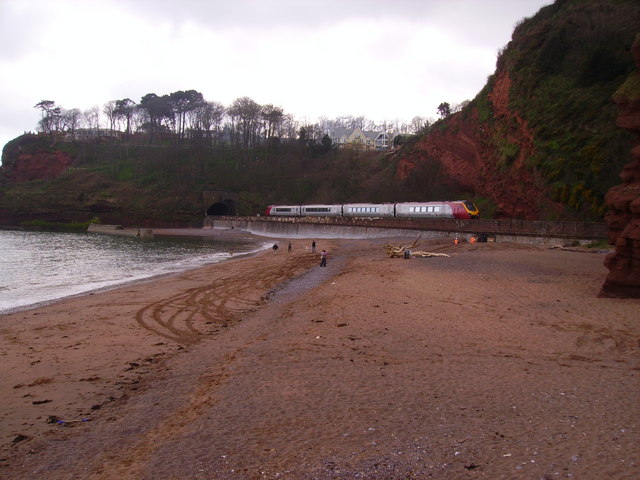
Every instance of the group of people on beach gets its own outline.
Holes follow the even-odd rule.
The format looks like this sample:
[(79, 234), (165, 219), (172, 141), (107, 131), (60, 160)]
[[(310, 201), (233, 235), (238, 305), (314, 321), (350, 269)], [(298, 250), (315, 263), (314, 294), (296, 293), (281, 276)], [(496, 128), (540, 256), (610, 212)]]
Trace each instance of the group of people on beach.
[[(327, 263), (327, 252), (324, 248), (320, 253), (320, 267), (326, 267)], [(316, 252), (316, 243), (313, 239), (311, 246), (311, 252), (315, 254)], [(272, 248), (275, 254), (279, 249), (278, 243), (274, 243)], [(292, 244), (289, 240), (287, 250), (289, 254), (292, 250)]]

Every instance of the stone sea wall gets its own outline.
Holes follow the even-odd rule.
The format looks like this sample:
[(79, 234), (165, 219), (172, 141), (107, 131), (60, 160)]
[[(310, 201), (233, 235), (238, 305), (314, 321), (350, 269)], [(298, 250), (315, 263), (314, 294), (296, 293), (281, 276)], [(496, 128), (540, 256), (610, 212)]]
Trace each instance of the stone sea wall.
[(584, 243), (606, 238), (606, 228), (604, 224), (572, 223), (532, 222), (513, 220), (466, 220), (444, 219), (358, 219), (335, 217), (311, 219), (301, 218), (229, 217), (207, 216), (203, 223), (203, 228), (237, 229), (261, 236), (276, 238), (354, 238), (415, 237), (420, 236), (424, 239), (455, 239), (467, 240), (485, 234), (489, 240), (534, 244), (567, 245), (577, 242)]

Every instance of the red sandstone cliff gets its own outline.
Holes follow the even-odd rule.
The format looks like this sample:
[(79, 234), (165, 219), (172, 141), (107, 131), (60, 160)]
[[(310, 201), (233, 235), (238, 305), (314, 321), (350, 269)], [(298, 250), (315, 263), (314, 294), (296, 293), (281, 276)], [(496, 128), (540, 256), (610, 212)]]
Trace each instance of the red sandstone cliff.
[(41, 152), (33, 154), (23, 154), (18, 156), (16, 166), (11, 173), (11, 181), (20, 182), (34, 180), (50, 180), (54, 179), (64, 172), (73, 163), (73, 159), (69, 154), (58, 151), (56, 152)]
[(638, 70), (614, 97), (614, 99), (621, 109), (617, 124), (636, 135), (636, 144), (631, 152), (632, 159), (623, 169), (620, 175), (623, 183), (610, 189), (605, 198), (609, 210), (606, 215), (609, 239), (615, 246), (615, 252), (606, 257), (605, 264), (609, 271), (601, 291), (602, 296), (632, 297), (640, 299), (640, 91), (640, 33), (636, 38), (632, 51)]
[(17, 183), (35, 180), (53, 180), (66, 171), (74, 163), (74, 158), (66, 152), (49, 148), (44, 149), (34, 148), (29, 144), (36, 144), (41, 138), (36, 135), (25, 135), (22, 140), (12, 142), (4, 148), (11, 150), (3, 155), (3, 163), (1, 171), (4, 182)]
[[(496, 216), (531, 219), (600, 220), (605, 213), (604, 194), (619, 181), (615, 178), (632, 143), (631, 134), (615, 126), (617, 109), (611, 98), (635, 66), (628, 52), (638, 28), (640, 17), (640, 3), (609, 0), (563, 0), (544, 7), (533, 18), (525, 19), (515, 27), (511, 40), (498, 55), (496, 70), (483, 89), (462, 111), (432, 125), (424, 135), (401, 149), (397, 174), (406, 188), (435, 197), (442, 194), (467, 194), (486, 204), (486, 213), (496, 206)], [(421, 192), (415, 185), (424, 187)]]
[(507, 70), (497, 71), (492, 91), (488, 95), (495, 122), (507, 126), (500, 134), (506, 142), (518, 146), (517, 154), (506, 163), (499, 158), (499, 154), (490, 139), (493, 132), (488, 131), (487, 124), (479, 121), (477, 109), (471, 105), (468, 112), (455, 114), (446, 119), (446, 129), (434, 129), (399, 159), (398, 176), (402, 179), (406, 178), (417, 164), (428, 159), (435, 159), (442, 165), (448, 176), (455, 179), (461, 187), (480, 196), (492, 199), (498, 207), (497, 216), (535, 220), (540, 219), (542, 209), (558, 211), (562, 208), (549, 200), (551, 195), (543, 183), (524, 163), (534, 150), (533, 135), (526, 123), (518, 114), (509, 109), (509, 95), (511, 80)]

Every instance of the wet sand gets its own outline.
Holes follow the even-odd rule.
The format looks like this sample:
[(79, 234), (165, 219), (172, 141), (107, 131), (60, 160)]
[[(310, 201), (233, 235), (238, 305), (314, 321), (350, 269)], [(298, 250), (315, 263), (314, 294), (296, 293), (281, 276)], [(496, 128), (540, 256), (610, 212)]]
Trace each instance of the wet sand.
[(379, 240), (319, 240), (318, 247), (330, 250), (327, 269), (318, 267), (318, 258), (304, 249), (310, 241), (294, 240), (291, 254), (285, 248), (107, 292), (65, 300), (52, 305), (0, 317), (1, 478), (256, 479), (424, 479), (521, 478), (640, 479), (640, 300), (596, 298), (606, 272), (601, 254), (506, 244), (423, 244), (422, 248), (451, 257), (388, 259)]

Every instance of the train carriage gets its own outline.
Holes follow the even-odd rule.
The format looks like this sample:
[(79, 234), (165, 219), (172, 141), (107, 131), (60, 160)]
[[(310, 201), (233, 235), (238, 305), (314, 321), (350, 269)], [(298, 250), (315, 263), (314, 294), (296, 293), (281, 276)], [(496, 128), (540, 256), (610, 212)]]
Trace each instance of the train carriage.
[(357, 203), (352, 204), (345, 204), (342, 206), (343, 216), (348, 217), (393, 217), (395, 214), (394, 204), (379, 204)]
[(399, 203), (395, 205), (396, 217), (425, 218), (454, 218), (453, 210), (449, 202), (407, 202), (403, 203)]
[(300, 216), (342, 216), (342, 205), (302, 205), (300, 208)]
[(290, 206), (286, 205), (282, 206), (280, 205), (278, 206), (268, 206), (266, 212), (266, 216), (300, 216), (300, 212), (301, 206)]

